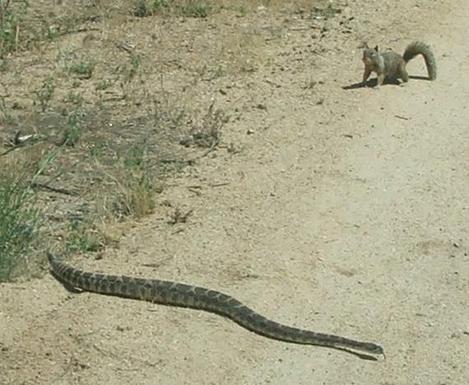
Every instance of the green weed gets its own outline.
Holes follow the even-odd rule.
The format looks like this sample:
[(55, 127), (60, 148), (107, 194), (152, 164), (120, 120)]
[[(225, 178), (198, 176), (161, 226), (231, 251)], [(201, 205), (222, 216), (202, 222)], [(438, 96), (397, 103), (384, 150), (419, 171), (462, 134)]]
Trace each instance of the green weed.
[(154, 15), (156, 13), (169, 8), (171, 1), (169, 0), (136, 0), (133, 11), (133, 15), (137, 17), (145, 17)]
[(17, 178), (3, 174), (0, 180), (0, 281), (6, 281), (10, 279), (15, 269), (22, 260), (26, 251), (30, 248), (37, 235), (40, 224), (40, 213), (38, 209), (34, 207), (34, 194), (22, 178)]
[(82, 130), (82, 123), (83, 113), (79, 111), (74, 111), (68, 116), (67, 125), (64, 134), (64, 139), (63, 143), (68, 146), (75, 146), (78, 142), (81, 136)]
[(69, 67), (69, 72), (76, 75), (81, 79), (90, 79), (92, 76), (94, 70), (95, 64), (90, 62), (79, 62), (77, 63), (72, 63)]
[(212, 10), (211, 6), (203, 2), (193, 1), (188, 1), (187, 3), (179, 7), (180, 12), (182, 16), (196, 18), (205, 18), (209, 15)]
[(104, 247), (104, 244), (100, 237), (98, 232), (94, 230), (92, 225), (83, 222), (78, 220), (72, 220), (69, 225), (69, 229), (65, 244), (67, 252), (84, 252), (82, 253), (91, 252), (96, 252), (100, 250)]
[(13, 2), (9, 0), (0, 0), (0, 57), (3, 57), (7, 54), (14, 51), (18, 48), (19, 40), (20, 25), (24, 16), (28, 10), (29, 4), (27, 0), (23, 0), (15, 1), (15, 6), (13, 7)]
[[(40, 88), (34, 92), (35, 93), (38, 103), (41, 107), (41, 111), (44, 112), (49, 108), (54, 95), (55, 89), (55, 84), (53, 76), (49, 76), (42, 84)], [(36, 104), (36, 101), (33, 103)]]

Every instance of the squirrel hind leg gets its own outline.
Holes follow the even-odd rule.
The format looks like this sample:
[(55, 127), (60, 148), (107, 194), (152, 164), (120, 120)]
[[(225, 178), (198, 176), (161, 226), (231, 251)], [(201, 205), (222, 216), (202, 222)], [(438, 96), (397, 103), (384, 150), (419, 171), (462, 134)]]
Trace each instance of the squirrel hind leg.
[(382, 74), (378, 74), (377, 79), (377, 83), (376, 87), (378, 87), (382, 85), (383, 85), (384, 82), (386, 77), (384, 73), (380, 73)]
[(402, 62), (399, 68), (399, 76), (402, 80), (404, 82), (408, 82), (409, 78), (408, 72), (407, 71), (405, 67), (405, 62)]

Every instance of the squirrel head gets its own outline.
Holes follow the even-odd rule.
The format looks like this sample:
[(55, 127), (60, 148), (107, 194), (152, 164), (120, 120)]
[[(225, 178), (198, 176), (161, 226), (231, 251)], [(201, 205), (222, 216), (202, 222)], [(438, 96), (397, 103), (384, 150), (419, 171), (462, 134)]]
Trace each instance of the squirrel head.
[(369, 48), (367, 44), (365, 44), (363, 52), (363, 56), (362, 61), (366, 64), (371, 64), (376, 62), (378, 57), (379, 57), (379, 48), (380, 47), (376, 46), (373, 48)]

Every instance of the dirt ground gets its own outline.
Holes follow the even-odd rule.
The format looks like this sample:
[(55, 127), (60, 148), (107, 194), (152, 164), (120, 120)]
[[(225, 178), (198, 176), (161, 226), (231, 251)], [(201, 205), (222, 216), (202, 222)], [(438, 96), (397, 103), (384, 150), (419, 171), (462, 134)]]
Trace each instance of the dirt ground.
[[(465, 1), (404, 1), (352, 2), (320, 32), (296, 13), (286, 18), (261, 7), (248, 19), (263, 29), (275, 28), (276, 41), (265, 40), (272, 61), (237, 82), (207, 85), (202, 97), (209, 100), (218, 88), (217, 101), (238, 114), (223, 130), (223, 143), (236, 143), (239, 151), (216, 150), (172, 179), (158, 199), (160, 204), (153, 214), (127, 227), (118, 248), (106, 248), (100, 260), (74, 259), (73, 264), (86, 270), (174, 280), (212, 288), (232, 295), (271, 319), (290, 325), (382, 344), (387, 358), (376, 361), (363, 360), (347, 353), (324, 348), (283, 343), (258, 336), (217, 315), (91, 294), (71, 295), (45, 271), (41, 279), (0, 284), (0, 384), (232, 384), (465, 385), (469, 380), (469, 153), (468, 106), (469, 88), (469, 3)], [(400, 50), (413, 39), (425, 40), (434, 48), (440, 70), (436, 82), (414, 79), (404, 86), (386, 85), (377, 90), (353, 86), (362, 79), (359, 43), (363, 40)], [(168, 204), (193, 211), (187, 222), (169, 226), (161, 213)], [(215, 31), (225, 23), (243, 26), (243, 20), (223, 20), (221, 15), (217, 21), (199, 28)], [(409, 64), (410, 75), (426, 75), (422, 58)], [(311, 34), (324, 34), (324, 39), (313, 40)]]

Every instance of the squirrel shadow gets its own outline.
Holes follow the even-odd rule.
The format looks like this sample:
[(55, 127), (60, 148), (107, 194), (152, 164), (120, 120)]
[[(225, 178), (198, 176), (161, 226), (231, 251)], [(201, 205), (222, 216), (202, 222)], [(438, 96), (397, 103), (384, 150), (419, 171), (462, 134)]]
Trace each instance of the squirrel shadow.
[[(372, 88), (376, 86), (377, 84), (377, 78), (374, 78), (369, 80), (364, 83), (360, 82), (345, 86), (342, 87), (342, 89), (347, 90), (370, 87)], [(403, 82), (398, 80), (399, 79), (386, 79), (383, 85), (399, 85), (403, 84)], [(418, 80), (426, 80), (430, 81), (429, 77), (412, 75), (413, 76), (409, 76), (409, 79)]]

